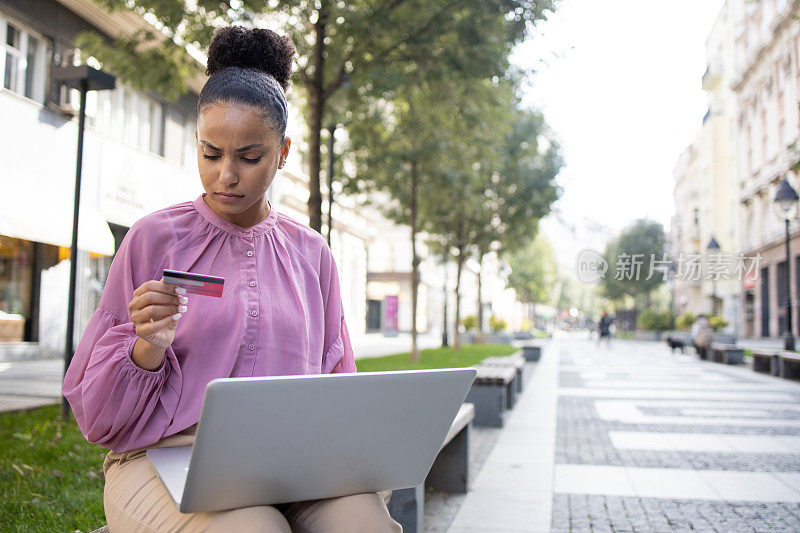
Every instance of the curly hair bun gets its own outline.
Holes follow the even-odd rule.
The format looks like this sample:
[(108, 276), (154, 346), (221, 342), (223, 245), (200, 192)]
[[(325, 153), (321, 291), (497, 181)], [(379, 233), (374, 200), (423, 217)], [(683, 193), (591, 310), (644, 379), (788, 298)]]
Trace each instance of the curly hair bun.
[(282, 37), (269, 29), (247, 29), (240, 26), (233, 26), (223, 28), (217, 31), (209, 48), (206, 73), (210, 76), (222, 69), (229, 67), (249, 68), (261, 71), (273, 76), (285, 91), (288, 89), (292, 71), (292, 64), (295, 53), (295, 48), (290, 38), (286, 36)]

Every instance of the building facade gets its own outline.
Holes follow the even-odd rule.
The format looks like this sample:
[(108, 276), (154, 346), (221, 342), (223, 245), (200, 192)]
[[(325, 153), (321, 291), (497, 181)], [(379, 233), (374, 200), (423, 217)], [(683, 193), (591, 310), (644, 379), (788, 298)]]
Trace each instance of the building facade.
[(800, 4), (789, 0), (766, 0), (758, 2), (728, 0), (724, 4), (706, 43), (707, 67), (702, 82), (708, 98), (708, 112), (695, 142), (681, 157), (675, 169), (675, 194), (676, 210), (672, 231), (673, 256), (683, 253), (705, 254), (706, 265), (710, 257), (707, 247), (712, 236), (720, 244), (719, 254), (745, 260), (746, 269), (725, 280), (714, 281), (705, 276), (699, 281), (674, 280), (676, 311), (710, 312), (716, 302), (723, 317), (731, 323), (731, 329), (743, 336), (778, 337), (785, 330), (787, 289), (797, 303), (800, 242), (796, 217), (791, 222), (791, 244), (794, 251), (791, 265), (786, 262), (784, 221), (774, 201), (777, 186), (785, 177), (795, 189), (800, 185), (800, 37)]
[(737, 97), (736, 127), (737, 131), (736, 170), (741, 208), (741, 246), (745, 255), (761, 255), (758, 275), (745, 281), (741, 288), (744, 305), (740, 314), (744, 335), (777, 337), (785, 330), (787, 287), (797, 303), (800, 241), (797, 237), (798, 221), (792, 220), (791, 227), (793, 252), (790, 264), (786, 262), (784, 222), (776, 209), (774, 198), (778, 183), (785, 177), (795, 189), (800, 185), (798, 170), (800, 163), (800, 26), (797, 21), (800, 5), (790, 0), (767, 0), (759, 2), (728, 0), (733, 22), (734, 66), (731, 86)]

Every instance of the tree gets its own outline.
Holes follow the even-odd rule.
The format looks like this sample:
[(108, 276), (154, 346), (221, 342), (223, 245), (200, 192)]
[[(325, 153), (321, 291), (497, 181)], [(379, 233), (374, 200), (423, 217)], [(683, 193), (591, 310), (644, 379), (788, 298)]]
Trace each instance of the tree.
[(521, 109), (516, 99), (512, 99), (510, 107), (512, 114), (509, 120), (511, 126), (498, 142), (498, 167), (492, 174), (485, 190), (488, 214), (487, 223), (478, 229), (475, 245), (476, 256), (479, 264), (478, 281), (478, 339), (483, 329), (482, 272), (483, 257), (491, 251), (501, 254), (512, 252), (525, 246), (537, 232), (539, 220), (548, 214), (552, 204), (561, 192), (554, 180), (563, 164), (557, 143), (550, 137), (541, 113), (530, 109)]
[(665, 275), (665, 237), (663, 225), (651, 220), (641, 219), (634, 222), (615, 239), (609, 242), (606, 249), (606, 258), (609, 262), (609, 268), (604, 280), (604, 294), (612, 300), (618, 300), (627, 295), (637, 300), (637, 307), (644, 306), (649, 307), (650, 295), (654, 289), (663, 283)]
[(532, 305), (530, 318), (535, 320), (535, 306), (539, 303), (547, 303), (549, 295), (555, 286), (557, 275), (557, 267), (552, 246), (545, 236), (538, 233), (526, 246), (511, 253), (507, 257), (511, 272), (508, 279), (508, 284), (517, 291), (517, 296), (521, 302)]
[(391, 88), (404, 78), (409, 65), (424, 65), (428, 71), (436, 69), (442, 78), (456, 72), (480, 73), (485, 77), (503, 74), (510, 49), (524, 37), (527, 28), (545, 17), (556, 0), (465, 0), (457, 3), (423, 0), (343, 1), (271, 0), (267, 2), (252, 0), (201, 0), (189, 5), (183, 0), (96, 0), (107, 9), (131, 9), (152, 19), (167, 38), (153, 32), (140, 32), (106, 43), (96, 35), (81, 34), (78, 42), (87, 54), (95, 57), (116, 72), (147, 73), (147, 77), (128, 76), (139, 88), (155, 90), (173, 96), (185, 92), (187, 82), (195, 72), (182, 49), (186, 43), (206, 50), (217, 26), (235, 23), (278, 27), (290, 35), (298, 51), (296, 82), (302, 93), (308, 130), (307, 157), (310, 196), (308, 202), (310, 227), (322, 230), (320, 179), (321, 130), (326, 122), (347, 121), (349, 109), (342, 111), (346, 116), (333, 116), (332, 109), (342, 109), (342, 92), (360, 96), (379, 87)]

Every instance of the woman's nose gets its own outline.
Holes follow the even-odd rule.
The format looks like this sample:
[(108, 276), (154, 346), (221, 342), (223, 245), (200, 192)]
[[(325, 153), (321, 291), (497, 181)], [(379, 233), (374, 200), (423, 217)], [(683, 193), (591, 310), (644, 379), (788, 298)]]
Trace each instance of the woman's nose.
[(238, 178), (235, 167), (233, 163), (230, 159), (223, 159), (223, 163), (220, 172), (221, 172), (219, 180), (221, 183), (227, 186), (234, 185), (238, 182)]

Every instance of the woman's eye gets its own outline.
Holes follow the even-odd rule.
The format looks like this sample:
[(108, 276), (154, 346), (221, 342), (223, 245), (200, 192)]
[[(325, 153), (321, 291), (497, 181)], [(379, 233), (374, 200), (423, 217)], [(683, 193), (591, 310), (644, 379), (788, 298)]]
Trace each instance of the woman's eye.
[(211, 155), (203, 154), (203, 156), (205, 159), (214, 160), (219, 159), (220, 156), (218, 155)]
[(261, 156), (258, 157), (253, 159), (247, 158), (242, 158), (245, 162), (250, 163), (256, 163), (260, 161), (261, 160)]

